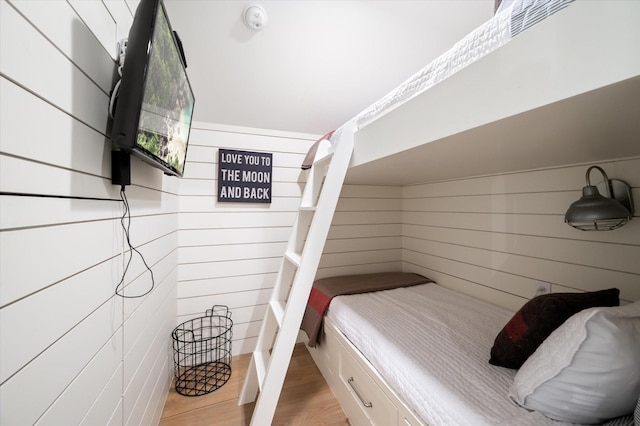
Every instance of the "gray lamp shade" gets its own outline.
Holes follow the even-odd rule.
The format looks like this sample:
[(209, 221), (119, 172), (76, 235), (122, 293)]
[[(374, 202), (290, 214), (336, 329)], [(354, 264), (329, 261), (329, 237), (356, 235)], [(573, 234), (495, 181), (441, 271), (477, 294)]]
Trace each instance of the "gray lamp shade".
[(592, 166), (587, 172), (587, 185), (583, 189), (583, 196), (578, 200), (571, 204), (565, 215), (565, 222), (574, 228), (586, 231), (612, 230), (620, 227), (627, 223), (633, 217), (629, 210), (614, 198), (605, 197), (600, 194), (596, 186), (590, 185), (589, 178), (589, 172), (594, 168), (599, 169), (605, 178), (606, 190), (610, 194), (609, 185), (609, 180), (603, 170), (596, 166)]
[(632, 218), (626, 208), (615, 199), (608, 198), (601, 196), (595, 186), (587, 186), (583, 188), (583, 194), (582, 198), (572, 203), (565, 215), (565, 222), (577, 229), (584, 230), (612, 230), (622, 226)]

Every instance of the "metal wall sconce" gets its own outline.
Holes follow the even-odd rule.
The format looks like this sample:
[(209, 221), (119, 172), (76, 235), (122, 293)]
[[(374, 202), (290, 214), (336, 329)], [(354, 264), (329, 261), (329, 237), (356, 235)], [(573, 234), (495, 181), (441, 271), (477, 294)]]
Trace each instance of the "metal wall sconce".
[[(565, 215), (565, 223), (577, 229), (585, 231), (598, 231), (611, 230), (621, 227), (631, 220), (634, 213), (634, 207), (629, 186), (625, 182), (615, 179), (609, 180), (603, 169), (597, 166), (590, 166), (586, 173), (586, 185), (583, 189), (583, 197), (571, 204)], [(605, 180), (596, 186), (592, 186), (590, 182), (590, 172), (594, 169), (599, 170)], [(599, 190), (605, 192), (606, 198), (600, 194)]]

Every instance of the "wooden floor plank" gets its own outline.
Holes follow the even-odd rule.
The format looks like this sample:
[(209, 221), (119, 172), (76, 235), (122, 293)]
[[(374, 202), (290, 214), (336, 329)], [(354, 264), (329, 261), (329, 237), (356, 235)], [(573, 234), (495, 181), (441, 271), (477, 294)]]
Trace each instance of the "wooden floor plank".
[[(272, 425), (349, 425), (345, 415), (312, 359), (304, 344), (298, 344), (295, 348)], [(217, 390), (207, 395), (192, 397), (184, 396), (177, 393), (172, 385), (163, 410), (160, 426), (244, 426), (249, 424), (254, 404), (238, 405), (239, 394), (250, 359), (250, 354), (232, 357), (232, 373), (229, 381)]]

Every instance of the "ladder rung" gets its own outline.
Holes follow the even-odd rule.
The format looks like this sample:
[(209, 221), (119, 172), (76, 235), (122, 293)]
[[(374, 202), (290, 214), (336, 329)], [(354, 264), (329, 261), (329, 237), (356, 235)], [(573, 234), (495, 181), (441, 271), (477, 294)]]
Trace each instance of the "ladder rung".
[(320, 157), (315, 159), (314, 164), (313, 162), (313, 167), (319, 167), (323, 165), (323, 163), (330, 161), (333, 156), (334, 152), (332, 151), (331, 151)]
[(293, 264), (297, 267), (301, 266), (300, 265), (301, 260), (301, 256), (300, 254), (289, 251), (285, 253), (285, 257)]
[(253, 353), (258, 380), (260, 390), (262, 390), (263, 385), (270, 359), (270, 355), (269, 351), (257, 351)]
[(277, 322), (280, 328), (282, 326), (284, 316), (285, 302), (280, 300), (273, 300), (269, 302), (271, 309)]

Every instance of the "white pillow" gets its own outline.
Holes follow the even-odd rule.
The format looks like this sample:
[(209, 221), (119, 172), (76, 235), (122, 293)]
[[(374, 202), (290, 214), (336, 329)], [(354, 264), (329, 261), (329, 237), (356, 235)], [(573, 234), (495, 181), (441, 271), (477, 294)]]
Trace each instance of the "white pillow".
[(518, 404), (526, 408), (539, 411), (551, 418), (563, 421), (587, 424), (600, 423), (608, 419), (632, 413), (640, 394), (640, 301), (624, 306), (586, 309), (574, 315), (552, 333), (525, 362), (517, 373), (508, 396)]

